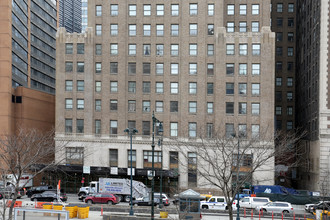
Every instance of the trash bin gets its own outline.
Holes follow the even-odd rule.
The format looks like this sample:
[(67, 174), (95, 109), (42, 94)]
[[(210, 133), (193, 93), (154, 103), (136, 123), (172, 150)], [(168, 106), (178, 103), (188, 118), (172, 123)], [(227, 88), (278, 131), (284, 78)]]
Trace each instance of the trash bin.
[[(52, 204), (50, 203), (44, 203), (43, 205), (43, 209), (52, 209)], [(44, 216), (51, 216), (51, 213), (44, 213)]]
[(200, 219), (200, 200), (204, 198), (205, 198), (205, 196), (201, 196), (200, 193), (197, 192), (191, 189), (189, 189), (179, 194), (179, 209), (180, 207), (179, 218), (182, 219)]
[(83, 219), (87, 218), (89, 213), (88, 214), (89, 208), (87, 205), (79, 205), (78, 208), (78, 218)]
[(77, 217), (77, 213), (75, 209), (77, 209), (75, 207), (77, 206), (71, 205), (67, 205), (66, 207), (65, 205), (65, 210), (68, 211), (69, 211), (69, 218), (76, 218)]

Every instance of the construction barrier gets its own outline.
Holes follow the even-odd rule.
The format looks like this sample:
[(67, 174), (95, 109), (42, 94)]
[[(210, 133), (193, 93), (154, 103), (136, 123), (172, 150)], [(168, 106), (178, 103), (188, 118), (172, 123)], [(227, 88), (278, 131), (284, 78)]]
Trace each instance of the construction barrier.
[(65, 205), (65, 210), (68, 211), (69, 211), (69, 218), (75, 218), (77, 217), (77, 213), (78, 207), (75, 205), (67, 205), (66, 207)]
[[(42, 207), (44, 208), (42, 209), (52, 209), (52, 203), (44, 203)], [(51, 213), (44, 213), (44, 216), (51, 216)]]
[[(14, 207), (16, 208), (17, 207), (22, 207), (22, 201), (15, 201)], [(8, 200), (6, 204), (7, 204), (7, 207), (10, 207), (12, 203), (12, 200)]]
[(78, 218), (80, 219), (84, 219), (88, 217), (89, 213), (89, 207), (86, 205), (79, 205), (78, 208)]

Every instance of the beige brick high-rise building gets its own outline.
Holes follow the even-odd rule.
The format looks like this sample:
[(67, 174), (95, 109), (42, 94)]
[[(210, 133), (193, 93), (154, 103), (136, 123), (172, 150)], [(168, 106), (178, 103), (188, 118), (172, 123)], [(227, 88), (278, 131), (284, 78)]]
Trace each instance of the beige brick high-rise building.
[[(192, 141), (201, 135), (211, 138), (216, 131), (230, 136), (236, 131), (244, 134), (249, 138), (265, 130), (272, 135), (274, 131), (274, 86), (275, 34), (270, 31), (270, 0), (237, 1), (231, 0), (220, 1), (216, 0), (156, 1), (101, 0), (88, 2), (88, 27), (84, 34), (68, 34), (63, 28), (58, 30), (57, 37), (56, 130), (56, 141), (70, 140), (65, 161), (75, 168), (75, 172), (81, 175), (83, 166), (90, 166), (92, 171), (89, 177), (94, 179), (98, 176), (107, 176), (114, 175), (127, 178), (129, 147), (129, 140), (123, 129), (134, 126), (139, 132), (134, 136), (133, 151), (133, 159), (136, 169), (134, 178), (148, 183), (146, 174), (150, 167), (151, 155), (152, 111), (164, 126), (164, 150), (162, 156), (160, 148), (156, 147), (155, 158), (155, 166), (159, 168), (162, 157), (163, 161), (165, 191), (169, 192), (169, 187), (203, 187), (198, 184), (198, 176), (188, 173), (181, 169), (174, 158), (179, 157), (178, 152), (169, 152), (166, 148), (166, 140), (177, 137), (189, 137)], [(274, 175), (270, 172), (267, 184), (274, 184)], [(179, 175), (172, 171), (178, 168)], [(257, 181), (259, 177), (254, 175), (253, 179)]]

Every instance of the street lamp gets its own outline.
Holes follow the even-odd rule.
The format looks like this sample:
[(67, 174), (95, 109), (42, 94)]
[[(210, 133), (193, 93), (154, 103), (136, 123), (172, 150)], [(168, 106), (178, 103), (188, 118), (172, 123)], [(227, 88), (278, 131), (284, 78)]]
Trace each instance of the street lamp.
[(132, 189), (133, 181), (132, 172), (133, 174), (132, 165), (132, 135), (138, 132), (139, 131), (135, 128), (127, 128), (123, 131), (129, 134), (130, 138), (130, 168), (131, 166), (130, 175), (130, 210), (129, 215), (132, 216), (134, 215), (132, 199)]
[[(236, 170), (237, 168), (236, 177), (236, 188), (238, 187), (239, 181), (239, 172), (240, 166), (239, 162), (241, 161), (239, 161), (240, 153), (239, 155), (240, 151), (240, 135), (237, 135), (237, 163)], [(238, 199), (237, 204), (237, 213), (236, 220), (240, 220), (239, 209), (240, 209), (239, 202), (240, 198), (239, 197), (240, 192), (238, 188), (237, 198), (238, 196), (237, 201)], [(231, 135), (234, 137), (236, 137), (236, 135), (234, 134)]]
[[(158, 133), (162, 133), (163, 131), (163, 129), (162, 122), (157, 119), (154, 115), (154, 113), (153, 111), (152, 118), (153, 123), (152, 132), (152, 166), (152, 186), (151, 207), (151, 219), (153, 220), (154, 218), (154, 171), (155, 173), (154, 164), (154, 151), (155, 145), (154, 141), (155, 125), (157, 123), (159, 123)], [(161, 200), (162, 202), (162, 197)]]
[(160, 181), (160, 199), (159, 208), (163, 208), (162, 192), (162, 188), (163, 176), (163, 152), (162, 143), (162, 139), (161, 137), (158, 141), (158, 145), (161, 149), (161, 166)]

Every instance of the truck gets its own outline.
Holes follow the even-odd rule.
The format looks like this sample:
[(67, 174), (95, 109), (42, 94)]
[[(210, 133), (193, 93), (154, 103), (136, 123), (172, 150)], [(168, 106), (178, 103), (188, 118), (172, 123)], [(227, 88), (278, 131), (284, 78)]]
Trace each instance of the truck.
[[(129, 202), (130, 200), (130, 179), (108, 178), (99, 178), (99, 181), (94, 181), (90, 182), (89, 187), (81, 187), (78, 193), (79, 199), (83, 199), (89, 194), (99, 193), (106, 192), (117, 195), (121, 201)], [(133, 180), (132, 185), (132, 195), (133, 199), (149, 196), (150, 189), (148, 188), (141, 182)]]

